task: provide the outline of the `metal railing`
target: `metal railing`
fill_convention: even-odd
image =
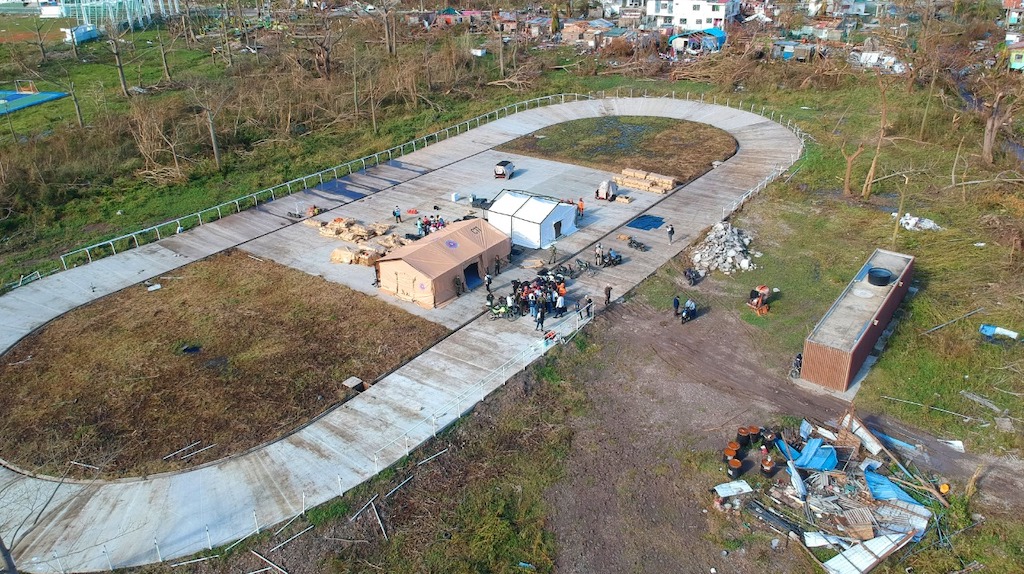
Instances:
[[[183,216],[174,218],[158,224],[70,251],[59,256],[63,270],[150,243],[221,218],[322,184],[327,181],[359,172],[463,133],[481,125],[524,111],[550,105],[586,100],[628,97],[654,97],[706,102],[704,93],[689,93],[640,91],[630,88],[627,96],[625,90],[618,89],[613,93],[602,91],[588,94],[566,93],[543,96],[511,104],[428,134],[405,143],[301,177]],[[785,118],[762,105],[759,111],[755,104],[751,103],[748,110],[742,100],[734,104],[731,98],[720,104],[718,96],[713,94],[711,103],[756,113],[780,124]],[[804,142],[808,135],[789,119],[785,125]]]

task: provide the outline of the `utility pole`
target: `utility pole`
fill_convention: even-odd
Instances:
[[[0,554],[2,554],[5,566],[4,572],[8,574],[19,574],[14,563],[13,558],[8,549],[0,537]]]

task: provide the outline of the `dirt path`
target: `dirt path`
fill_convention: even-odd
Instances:
[[[582,375],[593,410],[577,422],[564,480],[550,494],[553,528],[559,545],[558,572],[678,572],[684,563],[691,572],[707,572],[713,567],[723,572],[811,571],[803,553],[771,551],[770,542],[774,535],[745,530],[709,508],[708,482],[687,476],[695,471],[709,471],[693,461],[693,450],[719,450],[740,425],[769,424],[783,414],[825,421],[837,418],[848,406],[832,396],[809,393],[786,379],[787,358],[767,355],[756,343],[762,332],[744,322],[731,309],[710,310],[697,321],[682,325],[668,313],[632,300],[602,315],[588,334],[604,352],[601,363]],[[981,463],[989,470],[980,479],[981,512],[1014,512],[1024,505],[1016,495],[1022,489],[1020,460],[955,454],[924,433],[860,411],[868,422],[898,436],[916,437],[930,455],[931,470],[962,486]]]

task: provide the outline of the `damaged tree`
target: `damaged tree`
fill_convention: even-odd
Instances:
[[[876,74],[879,88],[880,108],[880,125],[875,150],[864,184],[862,188],[861,197],[865,199],[871,196],[873,183],[875,182],[875,175],[882,145],[884,141],[887,124],[888,114],[888,110],[887,91],[889,87],[889,81],[884,79],[881,74]]]
[[[855,161],[863,152],[865,148],[863,142],[859,143],[857,148],[852,154],[848,154],[846,150],[846,144],[845,141],[840,149],[846,163],[843,190],[843,195],[847,197],[852,197],[851,178],[853,166]]]

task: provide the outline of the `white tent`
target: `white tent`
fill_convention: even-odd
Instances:
[[[534,195],[521,191],[503,190],[496,198],[488,210],[487,221],[512,238],[513,244],[531,248],[540,248],[547,247],[557,239],[575,232],[576,204],[561,202],[556,199]]]

